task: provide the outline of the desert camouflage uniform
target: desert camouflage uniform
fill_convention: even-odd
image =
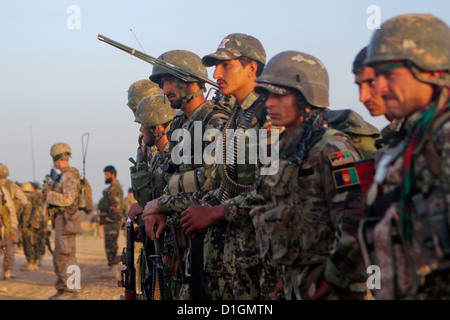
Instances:
[[[2,201],[1,208],[2,206],[1,215],[1,228],[4,253],[4,258],[3,265],[5,278],[8,278],[8,275],[13,267],[15,260],[15,240],[18,229],[18,215],[24,208],[28,200],[25,194],[17,184],[5,179],[0,179],[0,200]]]
[[[21,224],[22,230],[23,248],[27,261],[37,262],[39,258],[42,253],[41,244],[39,241],[40,231],[43,225],[42,220],[42,193],[38,193],[37,191],[33,193],[27,193],[28,202],[21,214],[19,221],[20,226]],[[40,195],[41,199],[37,199]],[[41,211],[39,213],[39,207]]]
[[[76,234],[81,234],[81,214],[78,208],[79,191],[81,187],[80,176],[78,170],[72,167],[68,167],[61,170],[61,178],[55,185],[53,190],[48,192],[45,200],[49,207],[48,211],[50,215],[55,232],[55,245],[53,257],[53,263],[57,279],[54,287],[60,292],[75,292],[76,289],[69,289],[67,286],[67,280],[70,275],[67,271],[67,268],[72,265],[77,265],[76,252]]]
[[[123,191],[119,181],[114,182],[108,188],[104,189],[102,198],[99,202],[100,218],[100,224],[104,226],[104,238],[105,250],[108,263],[108,266],[119,263],[116,258],[118,247],[117,241],[124,217],[123,206]]]

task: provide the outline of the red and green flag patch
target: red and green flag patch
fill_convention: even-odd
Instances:
[[[350,151],[340,151],[328,155],[328,157],[332,167],[335,167],[355,162],[354,158]]]
[[[338,189],[353,186],[361,184],[360,183],[356,169],[353,167],[349,168],[347,168],[334,171],[332,173],[336,189],[337,188]]]

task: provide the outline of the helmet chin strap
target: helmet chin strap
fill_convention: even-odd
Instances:
[[[158,133],[154,133],[154,131],[152,131],[152,135],[153,134],[155,138],[153,144],[154,145],[156,145],[163,136],[166,135],[170,128],[170,125],[172,121],[171,119],[170,121],[164,124],[165,126],[164,130]]]
[[[181,82],[182,81],[178,79],[177,81],[178,87],[180,91],[180,95],[182,99],[182,100],[180,107],[178,108],[183,110],[187,103],[199,96],[203,94],[204,94],[205,90],[204,86],[201,87],[201,89],[194,93],[189,95],[186,95],[185,89]]]

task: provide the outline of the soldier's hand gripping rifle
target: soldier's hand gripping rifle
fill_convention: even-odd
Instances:
[[[125,300],[136,300],[136,271],[134,265],[134,228],[133,223],[129,217],[127,220],[127,237],[126,246],[123,250],[122,257],[121,255],[122,263],[127,267],[121,271],[121,279],[118,285],[125,288]]]
[[[136,57],[161,69],[175,77],[185,81],[189,78],[194,78],[200,82],[204,82],[209,84],[217,89],[218,87],[217,83],[214,82],[207,78],[198,75],[189,71],[184,68],[176,66],[142,52],[115,41],[104,36],[99,34],[98,36],[98,40],[102,41],[130,54]]]

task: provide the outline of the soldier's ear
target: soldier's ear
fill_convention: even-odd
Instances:
[[[248,71],[248,74],[249,78],[255,78],[255,80],[257,76],[258,64],[256,63],[257,62],[253,60],[247,64],[246,67]]]

